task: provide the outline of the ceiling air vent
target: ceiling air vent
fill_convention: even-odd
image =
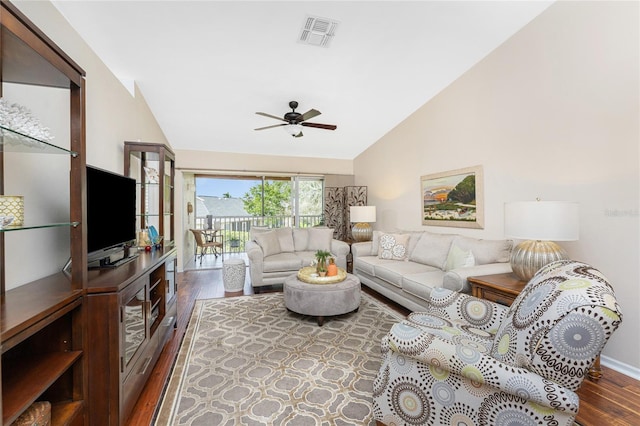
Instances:
[[[323,47],[328,47],[335,33],[338,23],[332,19],[311,16],[307,16],[301,30],[298,42],[304,44]]]

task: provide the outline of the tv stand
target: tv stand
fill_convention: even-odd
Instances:
[[[126,424],[141,391],[150,376],[154,366],[176,325],[177,316],[176,269],[177,257],[175,248],[163,247],[149,252],[141,251],[125,267],[91,270],[88,274],[87,293],[85,297],[87,327],[90,348],[86,356],[88,365],[88,386],[87,409],[89,416],[88,425],[119,426]]]

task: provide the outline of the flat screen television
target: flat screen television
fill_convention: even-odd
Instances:
[[[115,267],[135,258],[138,254],[127,249],[135,244],[136,236],[136,181],[129,177],[87,165],[87,231],[88,263],[90,268],[103,267]]]

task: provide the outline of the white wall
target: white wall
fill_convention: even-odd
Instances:
[[[86,44],[53,5],[47,1],[14,1],[13,3],[86,72],[86,101],[87,163],[99,167],[121,173],[123,172],[123,141],[128,140],[140,140],[146,142],[168,143],[166,139],[140,93],[136,89],[136,96],[132,97],[128,91]]]
[[[123,141],[130,140],[165,143],[166,139],[139,92],[133,98],[129,93],[71,27],[49,1],[14,1],[13,3],[86,72],[86,139],[87,163],[123,174]],[[25,196],[25,216],[31,223],[66,222],[69,216],[68,180],[69,160],[63,156],[48,156],[36,160],[32,154],[24,164],[20,155],[10,154],[5,160],[7,171],[13,177],[7,181],[5,191]],[[12,248],[7,253],[6,266],[7,289],[60,271],[69,257],[69,230],[63,227],[44,230],[28,231],[7,234],[7,246]],[[15,84],[3,84],[3,95],[8,101],[18,103],[29,108],[44,126],[51,128],[55,144],[69,148],[69,93],[62,89],[49,89]],[[29,169],[34,164],[44,164],[35,170]],[[28,262],[29,268],[24,267],[24,262]]]
[[[508,201],[541,199],[578,201],[580,205],[580,241],[562,244],[573,258],[585,261],[600,269],[612,282],[624,313],[624,322],[605,348],[603,362],[636,375],[640,372],[639,258],[640,217],[639,208],[639,43],[637,2],[558,2],[355,159],[356,184],[369,186],[369,204],[378,206],[378,222],[374,227],[385,230],[421,228],[419,179],[421,175],[478,165],[484,168],[485,230],[430,227],[433,232],[457,232],[485,238],[503,238],[503,204]]]

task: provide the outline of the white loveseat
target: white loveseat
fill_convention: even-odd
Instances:
[[[311,265],[315,260],[315,254],[317,250],[329,251],[339,267],[346,269],[346,258],[349,251],[349,245],[345,242],[333,239],[333,229],[324,227],[302,228],[294,228],[288,227],[271,229],[252,227],[250,240],[246,244],[246,250],[249,260],[249,271],[252,285],[254,289],[264,286],[282,284],[286,278],[303,267]]]
[[[511,272],[509,260],[513,244],[513,240],[485,240],[450,234],[441,234],[429,232],[388,233],[374,231],[372,241],[352,244],[351,249],[353,257],[353,273],[358,276],[363,284],[405,307],[413,311],[423,310],[427,305],[432,288],[441,287],[457,292],[470,293],[470,286],[467,280],[469,276],[485,275]]]

